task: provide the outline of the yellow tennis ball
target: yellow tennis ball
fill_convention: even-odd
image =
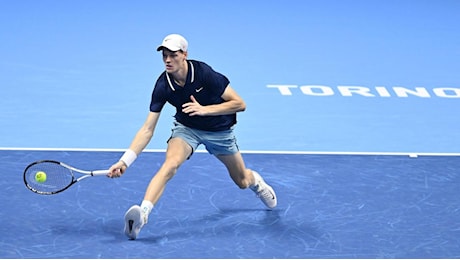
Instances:
[[[35,175],[35,179],[38,183],[42,183],[46,181],[47,177],[46,173],[42,171],[38,171]]]

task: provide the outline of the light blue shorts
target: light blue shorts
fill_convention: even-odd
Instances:
[[[229,155],[237,153],[239,149],[236,142],[236,138],[234,134],[233,127],[228,130],[213,132],[215,131],[205,131],[192,128],[186,126],[176,121],[175,120],[172,130],[172,134],[168,141],[172,138],[178,137],[182,139],[190,145],[194,152],[200,144],[203,144],[209,153],[215,155]]]

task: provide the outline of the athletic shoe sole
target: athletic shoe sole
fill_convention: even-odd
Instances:
[[[129,239],[134,240],[136,239],[144,223],[143,224],[142,215],[142,211],[139,205],[134,205],[126,212],[125,217],[125,224],[124,231],[125,235],[129,237]]]

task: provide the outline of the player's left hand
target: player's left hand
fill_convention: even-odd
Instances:
[[[203,106],[195,99],[193,95],[190,96],[191,101],[182,105],[182,112],[189,114],[189,116],[202,116],[206,115],[206,111],[204,106]]]

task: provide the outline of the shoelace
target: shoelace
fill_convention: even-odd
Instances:
[[[257,197],[260,197],[258,198],[262,197],[267,199],[271,199],[273,196],[269,190],[264,188],[261,189],[261,190],[257,192]]]

